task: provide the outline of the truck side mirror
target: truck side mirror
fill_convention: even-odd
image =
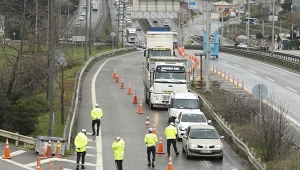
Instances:
[[[147,50],[144,50],[144,57],[146,57],[146,54]]]

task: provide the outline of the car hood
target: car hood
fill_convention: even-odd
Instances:
[[[190,139],[189,137],[189,143],[196,145],[223,145],[220,139]]]
[[[187,126],[194,125],[208,125],[208,123],[206,122],[201,122],[203,123],[197,122],[180,122],[180,125],[186,129],[189,127]]]

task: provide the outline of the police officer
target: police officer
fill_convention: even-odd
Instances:
[[[158,142],[156,134],[153,134],[152,132],[152,128],[149,128],[148,133],[149,131],[149,133],[145,135],[144,142],[146,143],[147,149],[147,154],[148,164],[147,166],[151,167],[151,163],[150,158],[152,152],[152,165],[153,169],[155,167],[154,163],[155,161],[156,147],[156,143]]]
[[[77,165],[76,169],[79,169],[79,165],[80,159],[81,157],[81,163],[82,161],[81,168],[81,169],[85,169],[84,163],[85,161],[86,150],[86,146],[88,142],[88,140],[86,134],[86,130],[84,129],[82,129],[82,131],[78,133],[78,134],[75,138],[74,144],[75,144],[77,155]]]
[[[125,143],[121,137],[116,137],[114,142],[112,144],[112,148],[114,151],[114,157],[117,170],[123,170],[123,163],[124,155]]]
[[[92,123],[92,129],[93,133],[92,135],[93,137],[96,133],[95,132],[95,125],[97,125],[97,136],[99,136],[99,131],[100,123],[101,123],[100,121],[103,115],[102,110],[103,109],[100,109],[98,104],[95,104],[95,108],[91,111]]]
[[[168,127],[166,127],[165,131],[165,135],[167,139],[167,152],[169,157],[170,155],[170,146],[172,143],[175,152],[177,157],[179,154],[178,150],[177,152],[176,140],[177,130],[174,126],[174,124],[172,121]]]

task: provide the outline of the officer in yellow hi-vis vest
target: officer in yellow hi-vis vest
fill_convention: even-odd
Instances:
[[[81,168],[81,169],[85,169],[84,163],[85,163],[86,148],[88,141],[86,134],[86,130],[84,129],[82,129],[82,131],[78,133],[78,134],[75,138],[74,144],[75,144],[77,155],[77,163],[76,161],[77,165],[76,170],[79,169],[79,165],[80,159],[81,157],[81,163],[82,161]]]
[[[167,152],[169,157],[170,155],[170,146],[172,143],[175,152],[177,157],[179,154],[178,149],[177,151],[176,140],[177,130],[174,126],[174,124],[172,121],[168,127],[166,127],[165,131],[165,135],[167,139]]]
[[[154,163],[155,161],[156,144],[158,141],[156,134],[153,134],[152,131],[154,129],[150,128],[149,129],[148,131],[149,133],[145,135],[144,142],[146,143],[147,149],[147,154],[148,164],[147,166],[151,167],[151,163],[150,158],[152,152],[152,165],[153,169],[155,167]]]
[[[98,137],[99,135],[99,130],[101,121],[100,123],[100,121],[103,115],[102,110],[103,109],[100,109],[98,104],[95,104],[95,108],[91,111],[92,123],[92,129],[93,133],[92,135],[93,137],[96,133],[95,132],[95,125],[97,125],[97,130],[96,128],[97,134]]]

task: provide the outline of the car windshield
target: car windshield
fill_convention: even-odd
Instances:
[[[189,138],[194,139],[219,139],[219,135],[217,133],[215,129],[191,129],[190,133],[189,134]]]
[[[202,114],[182,114],[181,122],[193,122],[202,123],[206,123],[206,119],[204,115]]]
[[[199,107],[199,103],[198,99],[174,99],[174,104],[175,108],[183,108],[194,109],[198,109]]]

